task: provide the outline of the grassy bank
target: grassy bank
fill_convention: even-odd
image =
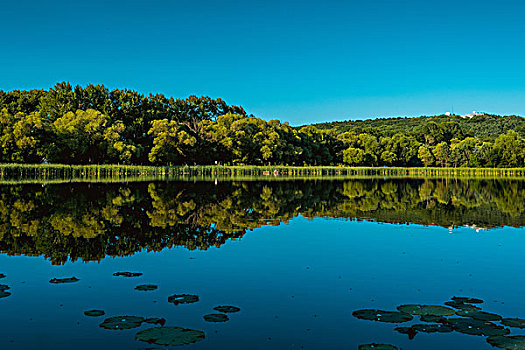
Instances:
[[[347,167],[325,166],[321,167],[311,166],[303,167],[281,166],[174,166],[168,167],[113,165],[99,165],[29,164],[0,164],[0,180],[4,182],[8,181],[33,180],[104,180],[117,181],[121,180],[181,178],[198,178],[207,179],[211,177],[256,178],[266,179],[275,178],[338,178],[355,177],[359,178],[374,177],[502,177],[525,178],[525,168],[405,168],[383,167]]]

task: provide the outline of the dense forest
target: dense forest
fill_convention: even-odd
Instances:
[[[369,220],[393,223],[415,223],[448,227],[465,225],[484,228],[506,225],[520,227],[525,225],[525,182],[517,180],[435,180],[376,179],[372,180],[328,181],[222,182],[215,184],[211,182],[141,182],[125,184],[89,184],[0,186],[0,252],[9,254],[42,255],[54,263],[60,264],[70,260],[98,260],[108,256],[127,256],[146,249],[156,251],[175,246],[182,246],[191,250],[218,247],[230,240],[243,237],[246,231],[267,225],[278,225],[300,215],[307,218],[326,217]]]
[[[180,100],[159,94],[146,96],[133,90],[108,89],[101,85],[73,86],[65,81],[48,90],[12,91],[0,91],[0,163],[128,164],[175,165],[179,164],[296,165],[405,166],[472,167],[525,167],[525,119],[517,116],[480,115],[469,119],[453,116],[378,119],[319,124],[294,127],[276,120],[267,121],[247,114],[241,106],[229,105],[221,99],[192,96]]]

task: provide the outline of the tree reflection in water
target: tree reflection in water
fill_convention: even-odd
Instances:
[[[157,251],[176,246],[205,250],[212,246],[219,247],[228,240],[241,238],[245,232],[266,225],[277,225],[299,215],[309,218],[328,217],[396,223],[412,223],[445,226],[466,226],[483,229],[506,225],[520,227],[525,225],[525,182],[517,180],[463,180],[445,179],[429,180],[374,179],[369,180],[323,181],[221,182],[216,185],[212,182],[161,182],[118,184],[81,184],[0,186],[0,251],[10,255],[44,256],[54,264],[62,264],[69,260],[97,261],[107,256],[127,256],[142,250]]]

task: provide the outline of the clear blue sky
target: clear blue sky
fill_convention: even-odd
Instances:
[[[120,87],[180,97],[192,94],[221,97],[229,103],[242,105],[249,112],[266,119],[277,118],[295,125],[313,122],[388,116],[408,116],[440,114],[450,110],[452,105],[455,113],[467,113],[474,109],[499,114],[525,114],[525,5],[523,1],[494,0],[460,1],[393,0],[371,1],[275,1],[271,0],[255,1],[155,1],[100,1],[40,1],[18,0],[2,2],[0,9],[0,90],[47,88],[64,79],[74,84],[101,83],[110,88]]]

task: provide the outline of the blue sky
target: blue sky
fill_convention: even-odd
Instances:
[[[220,97],[229,103],[242,105],[249,112],[266,119],[279,119],[297,125],[312,122],[391,116],[433,115],[451,111],[465,113],[475,110],[499,114],[525,114],[525,40],[524,1],[424,1],[420,0],[344,1],[227,1],[110,1],[39,1],[19,0],[1,3],[0,12],[0,90],[48,88],[63,80],[76,84],[99,83],[111,88],[130,88],[145,93],[162,93],[169,96],[184,97],[193,94]]]

